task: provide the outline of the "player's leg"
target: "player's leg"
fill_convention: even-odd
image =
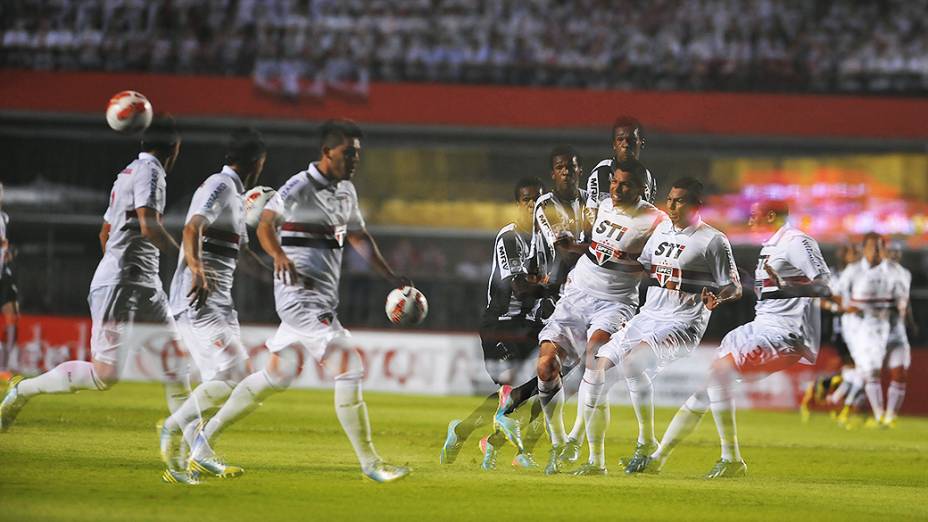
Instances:
[[[606,432],[610,422],[610,407],[608,399],[609,390],[615,379],[607,379],[607,372],[614,367],[613,361],[606,357],[596,358],[595,366],[588,368],[584,371],[583,381],[586,385],[585,403],[583,411],[585,416],[584,420],[589,449],[589,458],[587,464],[579,468],[574,474],[578,475],[601,475],[606,473],[604,441]]]
[[[1,302],[3,303],[1,308],[3,320],[3,338],[0,344],[0,372],[2,380],[8,380],[11,376],[10,367],[12,356],[16,348],[17,333],[19,318],[19,306],[14,293],[14,295],[3,295]]]
[[[890,383],[887,395],[887,406],[883,421],[886,426],[894,427],[897,416],[905,397],[908,369],[911,363],[911,355],[909,343],[904,338],[903,342],[899,342],[894,344],[887,357],[887,365],[889,369],[890,377]]]
[[[565,397],[561,379],[562,359],[567,353],[553,341],[543,341],[540,346],[536,369],[538,377],[538,396],[541,404],[550,441],[552,445],[551,458],[545,471],[549,475],[560,471],[560,455],[566,442],[567,436],[563,421],[563,408]]]
[[[656,451],[650,455],[653,462],[651,466],[651,471],[659,471],[669,458],[673,450],[687,437],[693,432],[709,408],[709,401],[706,390],[699,390],[688,398],[672,419],[660,442]]]
[[[565,451],[564,459],[570,462],[575,462],[579,458],[585,432],[586,405],[588,404],[589,384],[585,378],[581,378],[577,393],[577,413],[574,424],[568,435]],[[595,329],[590,335],[585,348],[584,363],[584,375],[588,368],[595,368],[595,358],[599,349],[609,341],[612,332],[599,329]]]
[[[645,342],[640,342],[627,351],[622,362],[622,369],[638,425],[638,435],[635,452],[627,464],[625,469],[627,473],[643,471],[649,460],[651,454],[657,450],[659,445],[655,434],[654,421],[653,388],[651,377],[657,370],[659,363],[654,349]]]

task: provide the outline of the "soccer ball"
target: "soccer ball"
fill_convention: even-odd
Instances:
[[[422,292],[415,288],[410,286],[405,287],[392,290],[387,296],[385,310],[387,316],[392,323],[400,326],[415,325],[421,323],[427,315],[428,311],[428,303]]]
[[[110,99],[106,112],[106,119],[109,126],[114,130],[121,133],[131,134],[145,130],[151,123],[153,115],[152,105],[145,96],[135,91],[123,91],[116,94]]]
[[[244,197],[244,204],[245,220],[248,227],[256,228],[260,221],[260,217],[267,203],[276,193],[275,189],[265,186],[257,186],[247,191]]]

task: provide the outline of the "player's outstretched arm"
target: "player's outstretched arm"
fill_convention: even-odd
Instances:
[[[349,231],[347,237],[349,244],[381,275],[389,281],[395,286],[399,288],[406,286],[413,286],[412,281],[406,277],[396,275],[384,258],[378,246],[365,227],[357,230]]]
[[[832,296],[830,284],[830,277],[826,275],[819,275],[809,283],[801,283],[791,284],[791,282],[783,279],[769,264],[765,264],[764,268],[770,278],[774,280],[779,288],[779,296],[774,298],[820,297],[821,298],[828,298]]]
[[[135,210],[139,218],[141,234],[145,238],[151,242],[160,250],[168,254],[175,254],[179,251],[179,246],[171,235],[167,232],[162,223],[162,217],[160,213],[153,209],[148,207],[140,207]]]
[[[277,235],[276,231],[279,220],[279,215],[275,212],[271,210],[265,209],[262,213],[257,229],[256,234],[262,247],[274,260],[274,277],[281,280],[286,284],[294,284],[300,280],[294,263],[286,254],[283,250]]]
[[[702,289],[701,297],[704,304],[710,311],[715,309],[719,305],[729,302],[739,300],[742,296],[743,291],[740,282],[735,282],[721,288],[718,294],[713,293],[706,288]]]
[[[198,310],[205,303],[210,291],[209,284],[202,261],[202,237],[207,224],[206,218],[200,215],[193,215],[183,229],[183,241],[185,261],[191,273],[191,287],[187,294],[188,302]]]
[[[110,233],[111,227],[110,223],[105,221],[102,225],[98,236],[100,241],[101,250],[105,255],[106,249],[106,244],[108,240]]]

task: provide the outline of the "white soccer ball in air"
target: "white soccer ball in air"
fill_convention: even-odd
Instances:
[[[394,324],[402,326],[415,325],[420,323],[424,320],[428,313],[428,303],[422,292],[415,288],[410,286],[405,287],[392,290],[387,296],[385,309],[387,317]]]
[[[135,91],[126,90],[115,94],[110,100],[106,112],[106,117],[108,125],[117,132],[131,134],[145,130],[151,123],[153,115],[152,105],[145,96]]]
[[[264,186],[256,186],[245,193],[244,200],[244,209],[246,225],[252,228],[256,228],[260,220],[261,213],[263,212],[265,206],[270,199],[276,195],[276,191],[270,187]]]

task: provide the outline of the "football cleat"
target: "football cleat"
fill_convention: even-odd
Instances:
[[[459,420],[452,420],[448,426],[446,438],[441,450],[440,457],[440,464],[450,464],[454,462],[463,446],[463,441],[460,440],[455,431],[455,428],[463,421]]]
[[[878,419],[873,417],[869,417],[865,422],[863,426],[869,429],[883,429],[888,427],[883,423],[883,419]]]
[[[602,476],[607,475],[607,469],[604,467],[600,467],[590,463],[586,463],[588,464],[584,464],[574,471],[573,470],[572,475],[579,476]]]
[[[643,472],[650,462],[651,458],[650,455],[654,453],[658,448],[659,444],[655,442],[650,442],[652,443],[638,444],[637,443],[635,452],[625,463],[625,473],[630,474]]]
[[[891,429],[895,429],[897,426],[897,418],[889,418],[884,416],[884,417],[881,422],[881,423],[884,428]]]
[[[547,475],[553,475],[558,473],[562,470],[563,464],[562,453],[563,455],[564,445],[559,446],[553,446],[549,452],[549,460],[543,472]]]
[[[845,405],[837,416],[836,421],[839,425],[843,426],[847,426],[851,415],[851,408],[849,405]]]
[[[0,403],[0,432],[6,432],[11,426],[22,408],[26,403],[29,400],[18,393],[18,384],[23,380],[23,376],[15,376],[10,381],[5,395]]]
[[[520,452],[524,451],[524,446],[522,441],[520,424],[518,420],[506,416],[501,413],[505,410],[499,410],[494,418],[494,427],[502,433]]]
[[[159,444],[160,454],[162,461],[169,470],[175,470],[182,469],[182,459],[180,454],[181,448],[181,434],[178,432],[173,433],[164,426],[164,419],[156,424],[156,429],[159,434]]]
[[[495,471],[497,464],[497,460],[499,449],[489,442],[487,438],[482,438],[480,446],[484,456],[480,467],[485,471]]]
[[[538,465],[534,458],[533,454],[528,452],[522,452],[515,456],[512,462],[512,466],[516,468],[526,469],[530,469],[537,468]]]
[[[746,476],[747,464],[742,460],[737,462],[720,459],[714,466],[705,476],[706,479],[725,478],[733,478]]]
[[[224,479],[241,477],[244,473],[243,468],[226,464],[216,456],[191,458],[188,464],[188,473],[192,474],[197,473]]]
[[[403,478],[410,474],[411,470],[405,466],[399,466],[388,464],[379,460],[370,466],[362,469],[363,474],[372,480],[379,483],[385,483],[395,481]]]
[[[579,459],[581,451],[581,444],[577,439],[568,438],[565,444],[561,459],[562,462],[571,463],[575,463]]]
[[[198,474],[184,471],[176,471],[169,469],[165,469],[161,477],[164,482],[171,484],[175,484],[196,485],[200,484]]]

